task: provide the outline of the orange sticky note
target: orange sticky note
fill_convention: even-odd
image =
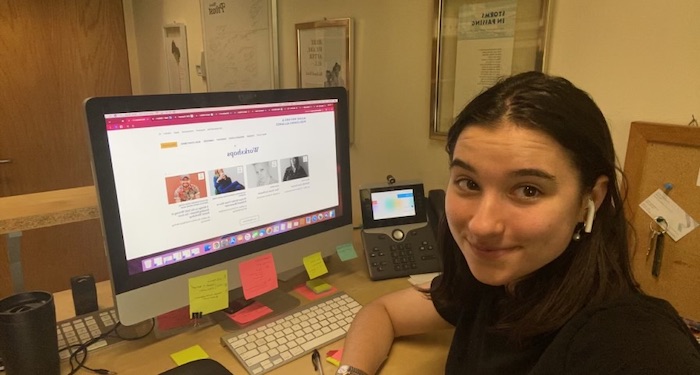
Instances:
[[[270,308],[256,301],[252,304],[240,310],[233,314],[230,314],[229,317],[237,323],[242,325],[249,323],[258,319],[272,312]]]
[[[303,258],[303,263],[310,279],[313,279],[324,274],[328,273],[328,271],[322,256],[321,252],[317,252]]]
[[[278,283],[276,270],[272,254],[265,254],[239,264],[239,271],[244,297],[248,300],[272,290],[278,288]]]

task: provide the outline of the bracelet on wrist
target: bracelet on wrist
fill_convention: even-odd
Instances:
[[[369,375],[365,372],[357,368],[353,367],[349,365],[341,365],[336,372],[336,375]]]

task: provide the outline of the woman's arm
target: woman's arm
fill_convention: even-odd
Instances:
[[[439,329],[444,329],[452,327],[437,312],[432,302],[424,294],[413,288],[407,288],[381,297],[365,306],[357,313],[346,338],[343,351],[342,363],[358,368],[369,374],[375,374],[386,358],[395,337],[424,333]]]

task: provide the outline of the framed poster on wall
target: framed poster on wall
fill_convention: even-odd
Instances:
[[[435,0],[435,19],[431,97],[430,138],[444,140],[448,130],[458,113],[477,94],[496,83],[499,78],[526,71],[544,71],[546,60],[546,48],[548,37],[548,22],[550,5],[555,0]]]
[[[343,86],[348,92],[348,96],[350,112],[350,139],[352,144],[354,137],[354,128],[352,118],[353,110],[352,89],[353,85],[352,30],[352,20],[348,17],[338,19],[326,19],[318,21],[296,24],[297,60],[297,75],[298,87],[303,88]]]

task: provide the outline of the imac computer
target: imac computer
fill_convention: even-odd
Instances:
[[[294,270],[303,271],[303,257],[319,252],[325,257],[335,254],[337,246],[352,243],[352,224],[347,93],[343,87],[89,98],[85,104],[94,175],[116,307],[121,324],[131,325],[189,305],[188,279],[226,269],[230,291],[241,287],[238,266],[240,262],[264,254],[272,254],[277,275]]]

